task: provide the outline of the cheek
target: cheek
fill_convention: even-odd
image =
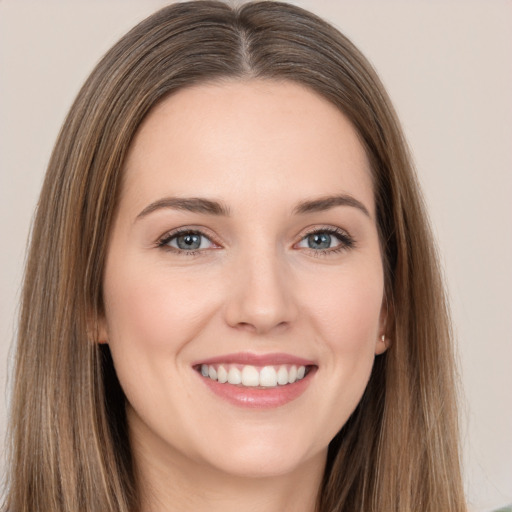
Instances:
[[[317,399],[325,419],[326,433],[328,440],[332,439],[354,410],[362,397],[370,376],[375,356],[375,349],[380,330],[380,321],[383,292],[383,279],[380,264],[362,271],[353,271],[339,274],[324,282],[324,292],[320,294],[318,286],[309,295],[308,301],[318,349],[322,354],[323,366],[319,369],[323,375],[322,386]],[[323,284],[317,280],[316,285]]]
[[[324,281],[323,286],[317,281],[316,292],[309,294],[309,303],[316,329],[320,336],[333,352],[352,352],[367,351],[369,347],[373,353],[373,349],[378,337],[383,295],[383,278],[379,266],[369,271],[341,273]]]
[[[194,399],[187,388],[189,366],[183,364],[190,342],[198,337],[217,309],[218,295],[213,293],[216,287],[204,286],[204,280],[189,272],[171,271],[168,265],[151,265],[137,258],[126,257],[124,261],[117,257],[115,265],[108,266],[104,283],[104,297],[107,321],[108,341],[118,378],[130,405],[144,421],[150,423],[154,432],[159,431],[158,422],[167,425],[170,430],[177,432],[182,430],[181,424],[186,424],[185,418],[179,415],[185,408],[183,403],[193,403]]]
[[[213,297],[209,296],[206,289],[199,295],[196,280],[170,272],[168,267],[157,265],[150,266],[139,259],[126,257],[124,261],[117,257],[115,265],[108,266],[104,283],[104,297],[107,322],[108,340],[117,376],[128,402],[131,427],[157,433],[157,438],[163,438],[171,432],[185,446],[187,437],[183,435],[184,430],[192,431],[195,424],[182,415],[187,405],[195,400],[187,386],[187,376],[181,360],[189,341],[196,337],[210,317],[214,306]]]
[[[178,276],[167,269],[157,267],[147,272],[140,272],[141,266],[134,261],[133,265],[123,264],[109,270],[104,286],[104,293],[110,345],[121,345],[124,350],[132,350],[150,355],[176,355],[184,344],[197,335],[216,309],[216,299],[209,286],[198,291],[199,281],[192,276],[188,277],[185,273]]]

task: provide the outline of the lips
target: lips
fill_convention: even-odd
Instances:
[[[248,353],[236,353],[207,359],[193,363],[193,367],[203,382],[218,396],[237,406],[256,408],[278,407],[298,398],[308,387],[317,368],[313,361],[288,354],[281,353],[260,355]]]
[[[302,365],[306,366],[315,364],[314,361],[289,354],[283,353],[255,354],[247,352],[222,355],[210,358],[193,363],[194,366],[198,364],[219,364],[223,363],[240,364],[247,364],[257,366],[288,364]]]

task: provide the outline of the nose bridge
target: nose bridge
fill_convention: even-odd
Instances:
[[[291,287],[290,275],[286,263],[286,259],[275,244],[270,244],[267,239],[266,243],[252,244],[239,252],[234,263],[234,271],[231,275],[229,297],[227,307],[227,321],[232,326],[242,327],[260,333],[264,333],[276,327],[290,323],[294,318],[296,309]]]

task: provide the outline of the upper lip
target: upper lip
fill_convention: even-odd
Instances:
[[[211,358],[199,360],[193,363],[193,366],[204,364],[209,365],[226,363],[227,364],[237,364],[259,366],[281,365],[285,364],[303,366],[311,366],[316,364],[312,361],[293,355],[285,353],[276,353],[258,354],[246,352],[241,352],[239,353],[234,353],[217,356]]]

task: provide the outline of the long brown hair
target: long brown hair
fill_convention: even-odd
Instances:
[[[104,512],[135,512],[140,506],[128,439],[123,395],[107,348],[94,342],[96,321],[102,313],[102,275],[111,224],[119,194],[124,159],[136,129],[152,107],[173,91],[201,82],[226,79],[290,80],[309,87],[338,107],[352,122],[366,150],[372,168],[379,233],[382,247],[389,314],[387,332],[392,344],[385,354],[377,357],[367,389],[355,412],[330,445],[324,479],[318,498],[318,512],[465,511],[459,464],[454,368],[449,321],[437,257],[419,189],[404,139],[390,101],[373,69],[351,42],[327,23],[301,8],[277,2],[256,2],[234,7],[215,1],[196,1],[167,6],[136,26],[111,49],[93,71],[77,97],[58,137],[38,204],[24,282],[13,387],[10,433],[10,472],[4,510],[11,512],[57,511]]]

